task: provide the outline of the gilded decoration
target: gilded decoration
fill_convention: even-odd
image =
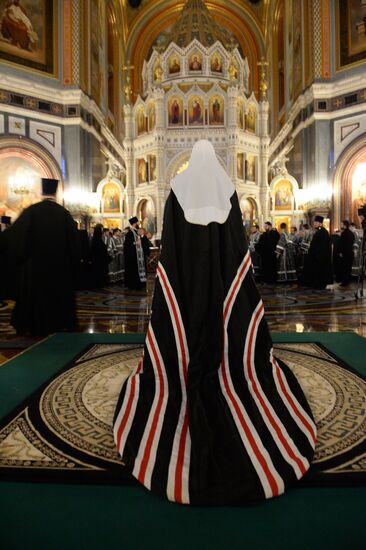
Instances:
[[[193,142],[202,137],[209,139],[214,143],[218,154],[225,157],[224,166],[230,166],[230,176],[236,179],[237,173],[234,160],[237,153],[243,151],[243,144],[236,141],[231,158],[222,150],[226,145],[239,116],[240,121],[239,128],[246,133],[245,116],[251,104],[253,121],[249,121],[246,138],[249,151],[254,153],[248,155],[249,163],[242,157],[241,180],[256,182],[258,161],[254,152],[259,150],[260,137],[257,133],[256,119],[262,106],[258,104],[250,85],[250,66],[234,33],[227,31],[227,39],[221,41],[219,30],[201,41],[192,22],[210,18],[207,28],[218,29],[213,17],[202,2],[187,1],[177,21],[168,30],[160,21],[158,39],[151,43],[145,59],[140,63],[141,71],[142,90],[130,112],[125,109],[126,138],[131,140],[132,161],[136,169],[127,172],[127,186],[134,195],[135,205],[142,197],[136,187],[142,183],[157,182],[150,187],[149,193],[156,206],[157,229],[156,238],[160,238],[162,226],[162,216],[166,195],[158,192],[159,185],[169,182],[179,167],[188,158]],[[172,37],[179,27],[179,36],[185,36],[183,41],[173,42]],[[155,122],[151,121],[151,105],[155,106]],[[267,112],[262,119],[265,133]],[[240,99],[240,113],[235,112]],[[256,199],[259,192],[256,188],[253,192]]]
[[[179,47],[176,52],[178,56],[179,48],[184,48],[195,39],[207,48],[214,44],[216,40],[229,50],[237,47],[241,56],[247,55],[250,67],[255,67],[264,47],[260,21],[253,13],[249,6],[243,7],[239,2],[231,1],[222,6],[210,1],[209,9],[202,2],[194,3],[190,2],[170,5],[158,3],[146,14],[142,9],[138,21],[131,29],[127,53],[136,67],[142,67],[144,61],[150,57],[154,48],[160,53],[164,52],[170,43],[174,43]],[[200,21],[202,17],[201,9],[205,12],[204,18],[208,16],[220,32],[211,34],[208,40],[201,40],[200,33],[204,27],[200,25],[200,32],[196,32],[189,22],[195,17]],[[179,21],[184,19],[184,40],[177,42],[172,31]],[[139,71],[135,71],[134,75],[133,88],[141,94],[143,80]],[[253,89],[258,90],[258,72],[254,71],[251,76]],[[213,55],[206,66],[210,69]],[[228,38],[222,39],[222,31],[226,34]],[[195,14],[189,11],[197,10]],[[182,62],[179,67],[182,71]],[[225,70],[225,62],[222,69]],[[195,75],[194,70],[190,74]]]

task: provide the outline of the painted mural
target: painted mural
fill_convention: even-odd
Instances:
[[[143,108],[139,108],[136,114],[136,120],[137,136],[146,132],[146,119],[145,114]]]
[[[168,119],[169,125],[173,125],[180,126],[183,124],[183,100],[179,97],[173,97],[169,99],[168,106]]]
[[[246,180],[250,181],[255,182],[256,178],[256,157],[253,155],[247,155],[246,164]]]
[[[225,106],[223,97],[218,95],[219,96],[214,96],[210,98],[209,103],[209,121],[210,125],[224,125],[224,112]]]
[[[144,183],[147,181],[147,174],[146,163],[145,159],[137,159],[137,180],[139,184]]]
[[[155,155],[150,155],[149,158],[149,181],[155,181],[157,176],[157,172],[156,157]]]
[[[248,111],[248,112],[245,117],[246,124],[245,125],[247,131],[254,132],[255,134],[256,128],[256,109],[254,105],[250,105]]]
[[[55,49],[57,42],[57,28],[54,22],[54,14],[58,3],[54,0],[0,0],[0,59],[20,64],[29,68],[48,73],[54,74],[56,67],[56,53]]]
[[[119,187],[116,183],[110,182],[104,185],[102,192],[102,209],[105,214],[114,213],[120,213],[120,207],[121,191]]]
[[[298,2],[298,0],[293,0],[293,8],[292,12],[293,20],[293,96],[295,100],[302,91],[302,32],[301,34],[302,25],[301,2]]]
[[[0,207],[0,213],[3,215],[8,215],[12,217],[19,214],[22,209],[40,200],[41,198],[41,178],[45,176],[38,167],[31,163],[28,159],[22,158],[18,155],[10,156],[1,159]],[[23,194],[14,192],[16,187],[20,188],[23,187],[27,189],[27,192]]]
[[[197,96],[194,96],[189,99],[188,104],[188,119],[190,125],[203,125],[204,106],[202,98]]]
[[[174,55],[169,58],[168,62],[169,74],[172,74],[179,73],[181,69],[180,62],[180,60],[177,55]]]
[[[148,117],[149,131],[153,130],[155,128],[156,124],[156,112],[154,103],[150,103],[148,109]]]
[[[244,154],[242,153],[238,153],[237,156],[237,178],[240,179],[244,179]]]
[[[189,58],[189,70],[192,71],[201,71],[202,69],[202,55],[198,52],[194,52]]]
[[[336,42],[339,46],[338,59],[338,67],[340,68],[346,65],[358,62],[366,61],[366,2],[363,0],[338,0],[336,6],[336,10],[337,32],[338,34]]]
[[[222,59],[220,55],[221,54],[216,53],[212,56],[211,61],[211,71],[221,73],[222,71]]]
[[[105,99],[105,79],[106,75],[105,68],[105,31],[106,27],[105,22],[105,4],[104,0],[91,0],[90,8],[91,10],[91,17],[94,24],[91,25],[91,88],[92,96],[100,107],[103,106]]]
[[[281,180],[276,184],[275,191],[275,210],[287,210],[292,209],[293,199],[293,194],[292,185],[290,181],[286,180]]]
[[[242,101],[238,101],[237,108],[237,125],[242,129],[244,129],[244,105]]]

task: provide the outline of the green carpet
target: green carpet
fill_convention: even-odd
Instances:
[[[299,488],[288,491],[285,495],[257,506],[224,508],[212,508],[186,507],[170,503],[153,495],[140,487],[71,485],[1,482],[0,487],[0,548],[6,550],[22,548],[33,549],[99,549],[120,548],[124,550],[154,549],[165,550],[284,549],[360,549],[364,547],[364,508],[366,488],[318,489]],[[72,359],[90,343],[114,343],[131,342],[131,336],[101,334],[97,335],[58,334],[0,367],[0,418],[5,415]],[[366,376],[366,341],[354,334],[307,333],[303,334],[272,334],[275,342],[316,341],[324,345],[362,374]],[[144,339],[144,335],[135,335],[132,339],[140,344]]]

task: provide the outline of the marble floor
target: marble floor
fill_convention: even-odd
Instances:
[[[272,331],[298,332],[327,331],[331,332],[344,331],[352,331],[366,338],[366,298],[355,300],[356,283],[352,283],[348,288],[335,285],[333,289],[320,291],[308,289],[303,287],[279,285],[273,286],[258,286],[265,306],[267,320]],[[126,291],[121,284],[115,284],[96,291],[85,290],[77,292],[77,306],[80,332],[105,332],[112,333],[145,332],[148,324],[155,278],[150,274],[146,291]],[[10,301],[5,301],[0,306],[0,364],[20,351],[36,343],[37,339],[18,337],[9,322],[12,308],[14,304]]]

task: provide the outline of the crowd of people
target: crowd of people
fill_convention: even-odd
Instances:
[[[25,209],[13,224],[8,216],[1,217],[0,246],[0,300],[9,299],[15,300],[15,306],[12,314],[11,323],[19,335],[41,336],[64,330],[72,331],[77,328],[75,289],[97,289],[111,283],[123,283],[128,289],[135,290],[146,288],[147,259],[152,245],[145,230],[139,227],[138,217],[130,218],[130,225],[123,232],[117,228],[112,230],[104,228],[102,224],[97,224],[90,235],[86,230],[80,230],[68,211],[56,202],[57,180],[44,179],[42,183],[43,189],[43,200]]]
[[[355,223],[351,223],[347,220],[342,221],[341,228],[330,235],[323,224],[324,220],[323,216],[316,215],[312,227],[305,223],[298,229],[293,225],[289,231],[286,223],[281,223],[279,231],[273,227],[271,222],[267,221],[262,232],[257,224],[253,225],[249,237],[249,247],[255,276],[257,281],[269,285],[280,283],[296,283],[316,289],[323,289],[335,281],[341,286],[348,286],[354,277],[359,277],[360,254],[362,243],[362,230],[358,230]]]
[[[129,219],[130,225],[122,231],[118,228],[109,229],[100,224],[95,225],[91,236],[84,237],[83,254],[82,264],[87,267],[84,276],[84,282],[78,288],[101,288],[107,284],[123,282],[128,289],[135,290],[146,288],[147,262],[152,244],[150,240],[152,235],[140,226],[137,216]]]

